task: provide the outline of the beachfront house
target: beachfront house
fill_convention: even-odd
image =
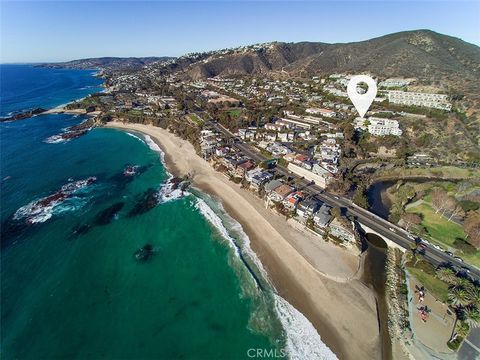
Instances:
[[[324,203],[320,208],[314,215],[313,219],[315,223],[318,227],[322,229],[326,228],[331,221],[332,221],[332,217],[330,213],[330,209],[332,208]]]
[[[274,189],[267,195],[269,199],[275,202],[282,202],[288,195],[294,191],[294,188],[288,185],[282,183],[280,186],[278,186]]]
[[[352,243],[356,240],[355,239],[353,228],[347,221],[341,221],[335,218],[336,219],[333,219],[329,226],[330,230],[330,234],[335,237],[348,243]]]
[[[251,160],[249,159],[237,165],[236,169],[235,170],[235,176],[237,177],[244,178],[247,171],[252,170],[255,166],[254,162]]]
[[[295,210],[297,206],[298,203],[303,199],[304,195],[303,193],[299,191],[295,191],[295,192],[289,194],[282,202],[285,208],[289,210]]]
[[[245,176],[246,180],[251,184],[249,185],[257,190],[260,186],[273,178],[272,174],[259,168],[256,168],[246,172]]]
[[[313,217],[314,213],[316,213],[320,207],[321,206],[321,202],[313,198],[309,198],[311,199],[302,200],[297,206],[297,210],[296,211],[298,216],[302,218],[306,218]]]

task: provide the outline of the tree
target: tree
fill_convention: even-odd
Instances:
[[[480,312],[476,306],[469,306],[464,309],[463,312],[465,318],[464,320],[470,327],[471,328],[476,328],[480,326]]]
[[[341,216],[341,210],[338,206],[334,206],[336,207],[333,207],[330,211],[331,214],[334,218],[339,219]]]
[[[355,204],[363,208],[368,208],[368,200],[365,193],[366,188],[365,185],[361,184],[356,187],[352,200]]]
[[[407,230],[409,229],[411,225],[417,225],[421,224],[422,220],[421,216],[417,214],[413,213],[405,213],[402,217],[403,222],[404,220],[405,225],[405,229]]]
[[[449,199],[447,192],[443,189],[439,188],[436,188],[431,192],[432,204],[435,209],[437,213],[442,210],[443,210],[446,204]]]
[[[480,287],[477,286],[473,284],[471,284],[467,289],[468,294],[471,305],[472,305],[478,308],[479,306],[480,308]]]
[[[460,286],[455,286],[450,289],[450,290],[448,294],[448,298],[450,303],[455,306],[459,307],[463,307],[469,304],[470,303],[469,298],[468,292],[462,287]]]
[[[454,216],[458,216],[463,218],[465,215],[465,213],[463,209],[460,205],[456,205],[454,209],[452,211],[451,209],[450,215],[448,219],[448,221],[452,221],[451,220]]]
[[[410,185],[402,185],[398,190],[397,195],[402,205],[406,204],[408,201],[414,197],[416,193],[414,187]]]
[[[480,248],[480,209],[475,211],[470,211],[468,212],[464,222],[464,229],[468,237],[468,242],[474,246],[478,249]]]
[[[444,268],[439,269],[436,274],[437,277],[441,280],[446,282],[451,285],[457,284],[456,283],[457,277],[454,271],[450,268],[448,268],[444,267]]]

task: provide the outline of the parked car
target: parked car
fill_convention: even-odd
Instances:
[[[449,251],[444,251],[447,255],[452,256],[453,256],[453,253]]]

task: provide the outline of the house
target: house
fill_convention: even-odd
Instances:
[[[251,186],[258,189],[260,186],[273,178],[272,174],[259,168],[256,168],[246,172],[245,179],[251,184]]]
[[[270,181],[265,184],[265,191],[268,197],[268,195],[274,190],[278,187],[284,183],[282,181],[278,179],[275,179]]]
[[[294,133],[278,133],[278,140],[282,142],[286,142],[293,141],[294,137]]]
[[[229,148],[227,147],[220,147],[215,149],[215,155],[219,157],[221,157],[226,156],[229,152]]]
[[[336,112],[332,110],[323,108],[307,108],[305,111],[306,113],[320,115],[324,117],[328,117],[331,118],[336,117]]]
[[[344,241],[349,243],[353,243],[355,241],[355,237],[352,226],[348,226],[346,223],[335,218],[330,224],[330,233],[331,235]]]
[[[321,228],[326,228],[332,219],[330,212],[331,207],[329,206],[324,203],[314,215],[313,219],[316,225]]]
[[[242,178],[245,177],[246,172],[253,169],[255,166],[255,165],[252,160],[249,159],[237,165],[237,166],[235,170],[235,176],[238,177]]]
[[[284,125],[275,123],[268,123],[266,124],[265,125],[265,129],[270,130],[278,131],[282,131],[285,127]]]
[[[288,185],[281,183],[283,184],[277,187],[268,195],[269,199],[275,202],[280,202],[284,200],[288,195],[294,191],[294,188]]]
[[[270,145],[265,149],[274,155],[275,156],[279,156],[293,152],[289,149],[289,148],[285,146],[278,143],[274,143]]]
[[[294,210],[297,206],[298,203],[303,199],[304,195],[303,193],[299,191],[294,191],[296,192],[291,193],[283,200],[283,204],[285,207],[286,208],[290,210]]]
[[[297,209],[296,211],[298,216],[305,218],[313,217],[314,213],[316,213],[320,207],[321,206],[321,202],[313,198],[309,198],[311,199],[302,200],[298,205],[297,203]]]

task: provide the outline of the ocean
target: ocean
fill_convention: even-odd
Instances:
[[[49,141],[68,127],[82,122],[86,117],[56,114],[0,124],[1,148],[1,352],[4,359],[74,358],[91,359],[238,359],[261,358],[324,359],[335,358],[303,315],[276,294],[255,254],[250,250],[248,238],[238,223],[227,214],[216,200],[193,188],[182,192],[169,184],[170,175],[163,164],[163,153],[147,136],[110,129],[97,128],[80,137],[66,141]],[[1,115],[38,107],[53,107],[100,90],[101,80],[93,77],[94,71],[45,69],[24,65],[1,65]]]

